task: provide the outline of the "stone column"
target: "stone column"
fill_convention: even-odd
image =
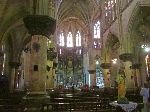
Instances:
[[[30,82],[29,80],[30,86],[30,92],[34,92],[36,93],[40,92],[41,93],[46,92],[46,72],[47,74],[46,70],[47,56],[47,38],[44,36],[38,35],[34,35],[33,37],[32,35],[31,50],[30,58],[32,62],[30,62],[30,67],[32,68],[30,72]]]
[[[142,80],[140,79],[142,79],[140,75],[140,68],[141,64],[135,63],[136,64],[131,64],[133,65],[129,68],[132,70],[132,74],[134,82],[134,87],[136,88],[141,86],[142,84]]]
[[[50,38],[50,35],[55,33],[56,21],[52,18],[49,17],[45,15],[29,15],[24,18],[24,23],[26,27],[28,30],[29,34],[33,35],[32,36],[31,47],[31,52],[30,57],[31,59],[30,64],[31,62],[30,67],[31,67],[29,72],[30,76],[29,75],[30,79],[29,80],[30,92],[37,93],[45,93],[46,91],[46,79],[47,73],[46,69],[47,65],[47,38]]]
[[[55,87],[55,69],[51,68],[50,69],[47,76],[46,83],[46,89],[50,89]]]
[[[13,92],[14,91],[15,81],[15,68],[12,68],[11,73],[10,81],[11,79],[10,86],[10,92]]]
[[[54,89],[56,86],[56,81],[55,83],[56,79],[55,68],[53,68],[52,75],[52,83],[54,85],[52,85]]]
[[[130,68],[130,67],[132,64],[132,62],[128,61],[124,62],[123,62],[125,69],[124,68],[126,79],[126,86],[129,90],[130,88],[133,89],[134,87],[134,81],[132,71]]]
[[[103,68],[104,80],[105,87],[110,87],[111,86],[110,75],[111,75],[110,70],[111,64],[109,63],[102,63],[100,66]]]
[[[17,75],[17,72],[16,72],[20,65],[20,63],[18,62],[11,62],[9,63],[12,69],[11,70],[10,84],[10,92],[13,92],[15,89],[15,79]]]
[[[46,88],[49,89],[54,88],[55,78],[55,69],[57,65],[58,64],[54,63],[56,61],[57,53],[56,54],[55,49],[54,40],[51,39],[48,43],[48,47],[47,54],[48,52],[47,57],[48,57],[47,62],[47,67],[50,68],[48,74],[48,78],[46,84]]]
[[[132,75],[133,75],[131,70],[130,67],[131,65],[132,67],[132,63],[133,55],[132,53],[124,53],[119,56],[119,57],[121,61],[122,65],[120,66],[124,68],[124,70],[126,78],[126,87],[129,88],[129,89],[134,87],[134,81],[132,79]]]
[[[96,73],[95,75],[96,71],[97,70],[88,70],[88,71],[90,75],[89,74],[90,78],[89,76],[90,80],[90,86],[96,86]]]
[[[88,86],[96,86],[96,69],[94,61],[92,60],[94,60],[91,56],[91,60],[89,60],[90,62],[89,61],[89,65],[88,69],[89,67],[88,73],[89,71],[89,82],[90,80],[89,84],[91,84]]]

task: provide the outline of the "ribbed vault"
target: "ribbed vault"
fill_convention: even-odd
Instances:
[[[58,22],[58,24],[59,24],[68,18],[73,17],[78,18],[78,20],[80,20],[85,24],[91,23],[90,22],[92,18],[97,18],[95,17],[99,14],[96,14],[101,12],[99,12],[99,8],[97,2],[93,0],[72,0],[72,2],[69,1],[71,0],[63,0],[58,10],[57,18]]]

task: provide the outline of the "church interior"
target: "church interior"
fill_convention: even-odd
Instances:
[[[140,95],[140,91],[145,82],[150,86],[150,4],[150,0],[0,0],[0,89],[0,112],[144,112],[143,109],[144,106],[142,96]],[[128,108],[123,109],[122,104],[126,104]]]

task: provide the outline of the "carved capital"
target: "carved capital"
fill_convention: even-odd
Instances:
[[[34,35],[43,35],[47,37],[50,37],[51,34],[54,34],[56,27],[56,20],[55,20],[52,18],[48,16],[44,15],[29,15],[23,18],[24,22],[24,23],[26,27],[28,30],[29,34]]]
[[[133,54],[131,53],[124,53],[120,55],[119,56],[120,60],[124,61],[124,62],[128,61],[132,61],[133,59]]]

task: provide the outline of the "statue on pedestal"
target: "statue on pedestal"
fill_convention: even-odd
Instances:
[[[120,103],[128,103],[128,101],[126,97],[125,98],[126,92],[126,85],[125,80],[126,78],[125,73],[123,68],[120,68],[118,74],[118,98],[117,102]]]

